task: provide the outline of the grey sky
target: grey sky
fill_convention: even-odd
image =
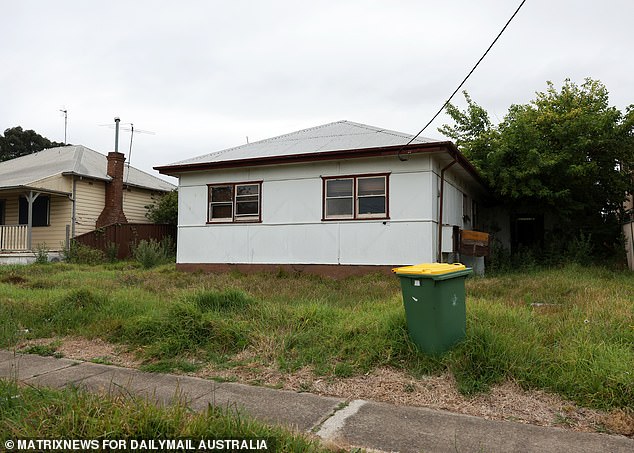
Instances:
[[[84,145],[104,153],[114,148],[114,131],[98,125],[112,123],[115,116],[157,135],[135,135],[131,164],[147,171],[151,168],[244,143],[247,135],[251,142],[323,123],[345,119],[414,134],[428,121],[477,60],[518,5],[520,0],[438,1],[417,0],[255,1],[65,1],[2,0],[0,36],[0,130],[19,125],[58,141],[63,141],[63,108],[68,109],[68,142]],[[495,122],[502,118],[511,103],[526,103],[551,80],[558,86],[567,77],[580,84],[586,76],[601,80],[611,93],[611,103],[621,109],[634,102],[634,61],[632,57],[634,2],[623,0],[529,0],[465,87],[476,101],[490,112]],[[449,120],[444,114],[422,135],[442,139],[436,128]],[[130,134],[123,132],[119,147],[127,153]],[[454,101],[463,106],[462,95]]]

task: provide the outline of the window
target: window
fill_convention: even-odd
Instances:
[[[388,174],[366,175],[335,177],[324,177],[323,200],[323,220],[335,220],[364,219],[377,218],[384,219],[389,218],[388,211]]]
[[[261,218],[260,208],[261,204],[261,182],[254,182],[252,183],[237,183],[217,184],[209,185],[209,203],[208,222],[220,223],[229,222],[259,222]]]
[[[4,200],[0,200],[0,225],[4,225],[5,223],[5,202]]]
[[[32,226],[35,227],[50,226],[50,197],[41,195],[40,195],[33,201],[32,212]],[[28,202],[25,197],[20,197],[19,202],[19,224],[23,225],[28,224]]]

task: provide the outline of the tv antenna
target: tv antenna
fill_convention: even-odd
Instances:
[[[115,151],[118,151],[118,130],[130,132],[129,155],[126,164],[129,168],[131,160],[132,149],[134,134],[137,133],[143,134],[156,135],[155,132],[135,128],[133,123],[120,123],[120,118],[115,118],[115,124],[101,124],[98,126],[107,127],[111,129],[116,129],[115,144]],[[120,127],[122,126],[130,126],[128,127]]]

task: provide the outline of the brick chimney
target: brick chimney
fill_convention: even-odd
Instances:
[[[123,182],[124,164],[125,158],[124,154],[117,152],[109,152],[107,156],[107,174],[113,179],[106,184],[105,201],[105,206],[96,223],[97,228],[117,223],[128,223],[123,210]]]

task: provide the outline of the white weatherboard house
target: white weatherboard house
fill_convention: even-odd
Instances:
[[[221,269],[231,264],[258,269],[266,265],[330,273],[345,273],[355,266],[391,266],[436,261],[452,251],[452,226],[476,230],[479,201],[486,196],[486,190],[476,171],[451,142],[419,138],[404,146],[413,136],[349,121],[338,121],[155,168],[162,173],[179,177],[178,236],[177,265],[183,269]]]

